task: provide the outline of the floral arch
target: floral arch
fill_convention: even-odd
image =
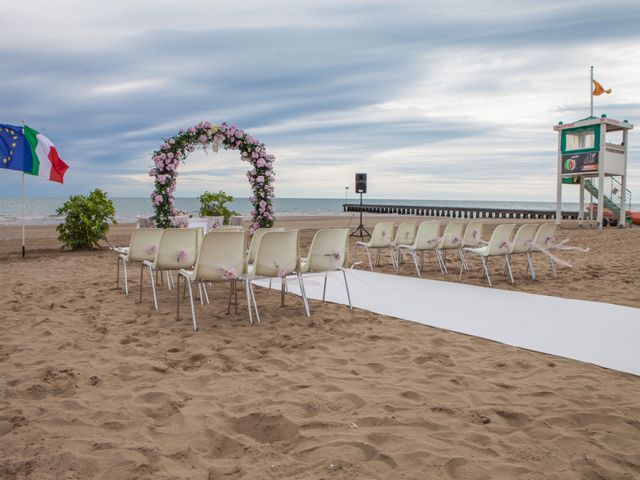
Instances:
[[[153,153],[154,166],[149,171],[149,175],[155,177],[154,190],[151,197],[155,212],[155,223],[160,228],[168,228],[172,226],[171,217],[177,214],[174,195],[179,164],[185,160],[188,154],[198,148],[206,149],[210,146],[216,153],[221,145],[226,149],[240,150],[242,161],[250,162],[251,169],[247,171],[247,177],[253,190],[253,196],[249,199],[254,208],[252,215],[251,233],[259,228],[271,227],[274,222],[272,200],[274,196],[274,186],[275,176],[273,170],[274,156],[267,154],[264,145],[237,127],[223,123],[218,126],[207,122],[202,122],[186,130],[180,130],[177,135],[165,140],[159,149]]]

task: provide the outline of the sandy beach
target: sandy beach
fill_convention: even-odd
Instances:
[[[129,297],[115,288],[115,254],[108,250],[73,252],[59,250],[54,226],[29,226],[27,259],[20,258],[20,227],[0,227],[1,279],[6,291],[1,310],[0,370],[3,380],[0,408],[0,478],[7,479],[470,479],[640,479],[640,377],[362,311],[314,301],[312,319],[304,318],[301,299],[290,295],[283,309],[278,292],[256,289],[263,323],[250,327],[243,302],[238,313],[226,314],[226,286],[217,285],[210,289],[212,305],[198,306],[200,332],[193,334],[188,317],[175,321],[175,293],[159,288],[160,310],[153,311],[147,289],[142,304],[136,303],[138,269],[132,271]],[[535,282],[524,276],[525,262],[515,262],[516,286],[508,284],[497,261],[491,273],[497,288],[640,307],[640,229],[583,229],[569,223],[559,233],[560,240],[591,249],[590,253],[564,252],[558,255],[572,263],[554,278],[539,258],[539,277]],[[352,216],[281,218],[276,225],[301,228],[302,251],[306,251],[316,228],[357,226]],[[128,245],[132,225],[116,225],[108,235],[109,245]],[[457,274],[441,275],[430,258],[423,277],[456,282]],[[483,285],[479,263],[473,262],[464,283]],[[397,223],[408,217],[370,216],[368,226],[389,217]],[[405,263],[400,274],[414,276],[413,264]],[[383,257],[382,272],[391,272],[388,257]]]

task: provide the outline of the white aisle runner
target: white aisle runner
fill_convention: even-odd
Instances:
[[[587,362],[613,369],[640,375],[640,309],[590,301],[575,300],[460,284],[357,270],[348,270],[347,274],[353,307],[385,315],[501,342],[510,345]],[[329,274],[326,299],[332,303],[347,304],[347,299],[341,272]],[[322,299],[323,275],[317,276],[305,276],[305,287],[309,298]],[[288,286],[292,293],[299,294],[297,280],[289,279]],[[279,288],[279,282],[273,281],[273,288]],[[259,281],[257,285],[266,286],[267,282]]]

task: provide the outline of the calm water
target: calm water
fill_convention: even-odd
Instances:
[[[276,198],[273,203],[277,215],[329,215],[342,214],[342,206],[346,199]],[[364,203],[374,204],[379,203],[384,204],[472,207],[555,210],[555,202],[513,202],[479,201],[414,200],[367,199]],[[65,198],[26,198],[25,203],[25,222],[29,224],[59,224],[59,217],[55,217],[55,210],[64,203]],[[134,222],[137,216],[151,216],[153,212],[151,204],[148,198],[112,198],[116,211],[118,222]],[[21,206],[19,198],[0,198],[0,224],[20,224]],[[179,209],[188,211],[197,215],[199,208],[199,201],[194,198],[178,198],[176,202]],[[247,198],[236,198],[230,207],[242,214],[248,214],[251,210],[251,206]],[[576,211],[579,206],[575,203],[563,203],[563,210]],[[348,201],[355,203],[356,199],[352,198]]]

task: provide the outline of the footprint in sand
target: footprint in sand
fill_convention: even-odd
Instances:
[[[252,438],[261,443],[273,443],[282,441],[295,439],[299,434],[299,425],[290,420],[280,413],[272,414],[260,412],[255,412],[248,415],[231,420],[231,428],[238,433]]]

